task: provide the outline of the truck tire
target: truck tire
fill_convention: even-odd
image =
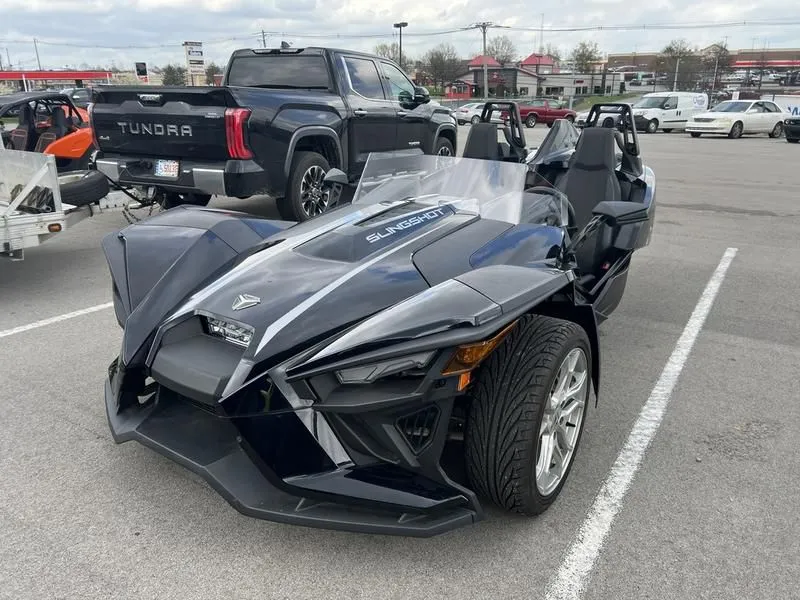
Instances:
[[[569,474],[583,430],[592,378],[591,346],[586,332],[576,323],[539,315],[526,315],[480,367],[469,394],[471,401],[465,432],[465,447],[467,475],[475,492],[502,508],[526,515],[535,515],[544,512],[558,496]]]
[[[109,186],[108,181],[102,173],[94,170],[73,171],[58,176],[60,193],[62,202],[76,206],[84,206],[97,202],[109,193]]]
[[[455,156],[455,151],[452,144],[449,139],[442,136],[436,139],[436,143],[434,149],[434,154],[444,156]]]
[[[651,119],[648,123],[646,127],[646,132],[650,134],[654,134],[658,131],[659,123],[657,119]]]
[[[323,155],[312,151],[297,151],[292,159],[286,193],[285,197],[277,200],[278,211],[283,219],[300,222],[308,220],[328,210],[329,206],[330,192],[322,190],[322,182],[325,175],[331,168],[329,163]]]

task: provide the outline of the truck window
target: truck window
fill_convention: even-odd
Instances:
[[[279,55],[261,54],[252,56],[242,56],[233,58],[228,74],[227,85],[234,86],[293,89],[291,88],[312,89],[329,89],[330,83],[328,68],[323,55]]]
[[[400,102],[409,102],[413,100],[414,94],[414,86],[400,70],[388,63],[381,62],[384,74],[390,85],[391,95],[392,100]]]
[[[380,77],[376,65],[372,60],[352,57],[343,57],[352,89],[357,93],[362,96],[369,99],[385,99]]]

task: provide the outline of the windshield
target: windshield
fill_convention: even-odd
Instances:
[[[646,97],[642,98],[632,105],[633,108],[662,108],[668,99],[668,96],[660,96],[656,97]]]
[[[715,106],[713,110],[715,112],[745,112],[752,104],[751,102],[729,101],[725,101]]]
[[[323,56],[319,55],[308,55],[261,54],[253,56],[233,57],[227,79],[227,85],[234,86],[271,88],[278,89],[328,89],[330,85],[327,65]]]
[[[565,197],[556,190],[539,190],[535,193],[524,192],[528,170],[526,164],[456,157],[420,154],[403,151],[370,153],[353,200],[353,204],[370,204],[399,202],[404,201],[431,207],[448,206],[456,212],[478,215],[483,218],[516,224],[527,223],[561,226],[568,221]]]

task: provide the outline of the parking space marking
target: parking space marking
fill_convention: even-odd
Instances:
[[[557,572],[549,583],[545,596],[546,600],[578,600],[583,592],[606,537],[616,516],[622,507],[623,500],[648,448],[658,429],[675,386],[707,317],[733,259],[737,252],[738,248],[728,248],[708,282],[695,308],[647,401],[643,407],[624,445],[603,484]]]
[[[56,316],[6,330],[0,332],[0,338],[2,338],[25,332],[57,323],[77,317],[93,313],[113,307],[113,302],[101,304]]]

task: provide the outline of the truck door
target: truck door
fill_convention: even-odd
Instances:
[[[349,163],[349,175],[360,176],[370,153],[394,150],[397,146],[397,122],[396,109],[392,101],[386,98],[377,64],[370,58],[343,55],[339,55],[337,59],[343,69],[347,84],[342,92],[349,107],[348,130],[347,134]]]
[[[426,136],[426,129],[431,122],[431,108],[425,104],[418,104],[414,102],[415,86],[400,69],[387,61],[380,61],[385,89],[387,96],[392,102],[396,112],[397,126],[397,150],[421,148],[424,152],[432,152],[432,148],[425,148],[426,140],[433,135]]]

